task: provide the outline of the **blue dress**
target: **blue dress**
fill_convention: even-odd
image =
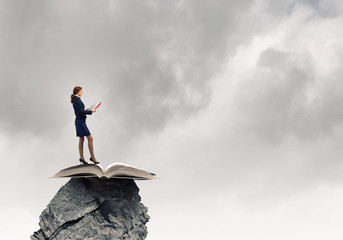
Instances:
[[[73,106],[76,118],[75,117],[76,136],[78,137],[83,136],[87,136],[91,134],[86,124],[86,122],[87,114],[91,115],[92,113],[92,111],[90,110],[86,110],[84,109],[85,107],[83,103],[80,98],[81,97],[75,96],[74,97],[73,102]]]

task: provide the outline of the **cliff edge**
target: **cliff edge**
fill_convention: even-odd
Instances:
[[[88,178],[72,178],[63,186],[60,189],[40,216],[40,229],[31,236],[31,240],[43,240],[47,239],[51,240],[82,239],[118,239],[123,240],[127,239],[134,240],[138,240],[145,239],[147,235],[147,229],[145,225],[150,218],[147,214],[147,208],[140,202],[139,189],[133,179],[110,179]]]

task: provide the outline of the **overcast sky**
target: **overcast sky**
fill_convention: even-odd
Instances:
[[[0,152],[2,157],[0,239],[26,239],[38,228],[39,216],[58,190],[69,179],[47,179],[61,169],[78,163],[78,142],[74,123],[75,115],[69,98],[76,85],[83,87],[82,101],[88,106],[102,100],[102,104],[97,112],[87,118],[87,125],[94,139],[95,156],[104,168],[114,162],[123,162],[156,173],[160,180],[137,182],[143,204],[149,208],[148,240],[196,239],[275,240],[341,240],[343,219],[343,85],[342,81],[343,45],[343,3],[339,0],[195,0],[191,1],[47,0],[1,0],[0,5],[0,99],[3,104],[0,116]],[[89,154],[86,143],[84,147],[87,161]]]

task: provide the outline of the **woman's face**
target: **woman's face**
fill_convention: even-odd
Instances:
[[[82,96],[83,92],[82,93],[82,88],[77,94],[77,95]]]

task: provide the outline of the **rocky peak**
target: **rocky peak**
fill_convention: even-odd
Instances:
[[[51,240],[82,239],[119,239],[123,240],[127,239],[134,240],[138,240],[145,239],[147,235],[147,229],[145,225],[148,221],[147,208],[140,202],[139,189],[133,179],[110,179],[88,178],[72,178],[63,186],[60,189],[40,216],[40,229],[31,236],[32,240],[40,240],[47,239]]]

